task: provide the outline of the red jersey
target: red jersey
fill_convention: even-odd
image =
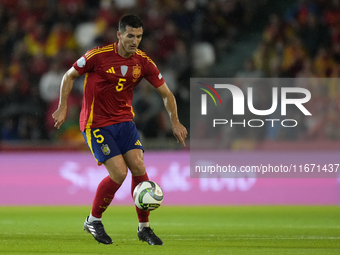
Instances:
[[[87,52],[76,62],[73,65],[80,75],[85,74],[83,102],[80,117],[80,128],[83,132],[87,128],[92,128],[101,127],[132,120],[134,116],[134,111],[132,105],[133,93],[133,89],[138,85],[142,78],[145,78],[156,88],[164,84],[164,80],[155,64],[145,53],[138,49],[131,57],[127,58],[122,57],[117,53],[117,43],[102,47],[97,47]]]

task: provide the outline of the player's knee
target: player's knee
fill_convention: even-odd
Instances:
[[[133,176],[137,176],[144,175],[146,171],[145,170],[145,166],[143,161],[137,163],[130,169]]]
[[[110,171],[109,174],[110,178],[114,181],[119,184],[122,184],[124,181],[127,175],[127,169],[125,170],[121,169],[121,170],[114,171]]]

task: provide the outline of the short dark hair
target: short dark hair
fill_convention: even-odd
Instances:
[[[126,15],[121,18],[119,22],[119,31],[121,32],[125,32],[126,30],[126,26],[129,26],[133,28],[138,28],[143,27],[143,22],[135,15],[129,14],[131,15]]]

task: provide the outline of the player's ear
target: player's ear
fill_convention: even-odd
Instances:
[[[118,41],[120,39],[121,33],[120,31],[117,31],[117,35]]]

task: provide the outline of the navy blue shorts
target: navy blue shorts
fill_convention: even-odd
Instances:
[[[121,122],[123,123],[114,124],[109,126],[98,128],[86,129],[85,132],[82,132],[85,140],[88,146],[98,163],[98,164],[103,163],[110,158],[121,154],[123,155],[130,150],[135,149],[143,149],[137,129],[133,122]]]

